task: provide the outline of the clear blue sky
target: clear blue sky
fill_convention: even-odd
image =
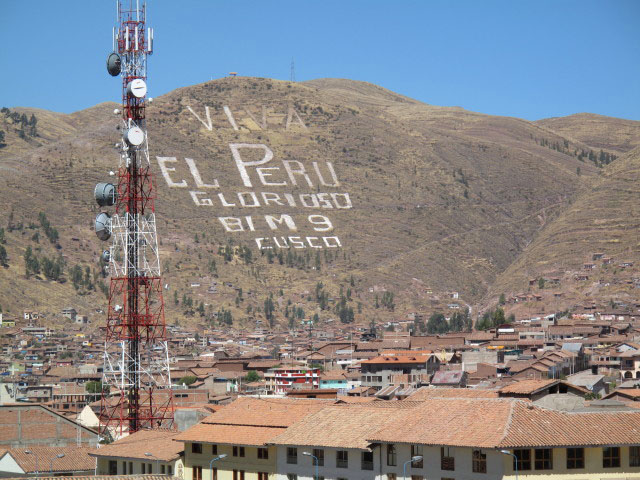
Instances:
[[[149,0],[149,22],[155,29],[155,54],[150,58],[149,85],[152,97],[237,70],[240,75],[289,79],[291,57],[295,58],[297,81],[331,76],[368,81],[433,105],[460,106],[473,111],[532,119],[586,112],[640,120],[640,0],[510,0],[500,1],[414,0],[286,0],[255,1],[233,0]],[[111,28],[115,23],[115,0],[2,0],[0,20],[0,106],[33,106],[67,113],[108,100],[119,101],[118,81],[107,75],[104,61],[111,48]]]

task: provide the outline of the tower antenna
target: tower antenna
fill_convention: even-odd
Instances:
[[[122,108],[113,113],[121,114],[120,127],[123,139],[116,145],[120,154],[117,186],[102,182],[95,187],[95,199],[101,207],[116,207],[113,215],[101,211],[96,220],[96,233],[101,240],[112,238],[111,247],[101,255],[111,274],[104,350],[103,383],[100,419],[100,432],[113,439],[144,429],[169,428],[173,425],[173,404],[170,373],[154,203],[156,197],[150,167],[146,119],[147,93],[147,57],[153,53],[153,29],[146,27],[146,2],[138,0],[117,0],[118,23],[113,32],[114,52],[109,55],[106,68],[111,76],[122,76]]]
[[[290,67],[290,80],[291,82],[295,82],[296,81],[295,72],[295,64],[294,59],[292,56]]]

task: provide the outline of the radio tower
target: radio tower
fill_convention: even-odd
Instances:
[[[113,28],[113,51],[107,59],[107,70],[111,76],[122,75],[122,100],[121,121],[122,140],[116,146],[120,152],[117,187],[109,183],[101,183],[96,186],[95,193],[96,200],[101,207],[115,206],[113,215],[103,212],[98,215],[95,224],[96,233],[101,240],[113,239],[110,249],[103,252],[102,259],[108,266],[111,275],[104,351],[103,386],[100,421],[101,433],[114,439],[142,429],[169,428],[173,425],[173,405],[166,331],[154,208],[155,192],[150,166],[146,126],[147,60],[153,49],[153,30],[145,26],[146,3],[140,4],[139,0],[117,0],[118,26]]]

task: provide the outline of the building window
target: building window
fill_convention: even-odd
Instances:
[[[117,475],[117,461],[113,460],[110,460],[108,464],[108,467],[109,475]]]
[[[516,464],[516,459],[514,459],[513,464],[513,468],[520,471],[531,470],[531,451],[528,449],[515,449],[513,452],[517,459],[517,467]]]
[[[290,464],[297,464],[297,448],[293,447],[288,447],[287,450],[287,463]]]
[[[364,470],[373,470],[374,465],[373,462],[373,452],[371,451],[365,451],[361,453],[361,469]]]
[[[233,446],[232,451],[232,455],[235,457],[245,457],[245,447],[241,446]]]
[[[338,450],[336,453],[336,464],[337,468],[348,468],[348,451],[344,450]]]
[[[620,447],[603,447],[603,468],[616,468],[620,467]]]
[[[235,470],[234,468],[233,473],[233,480],[245,480],[245,471],[239,470]]]
[[[211,447],[211,451],[212,455],[218,455],[218,445],[216,444],[212,444]]]
[[[455,461],[453,455],[453,450],[449,447],[441,447],[441,470],[446,470],[451,471],[455,470]]]
[[[584,468],[584,448],[567,448],[567,469],[580,469]]]
[[[486,455],[480,450],[472,450],[472,471],[475,473],[487,473],[487,468]]]
[[[394,444],[388,444],[387,447],[387,465],[390,466],[396,466],[397,464],[397,453],[396,448]]]
[[[126,475],[127,469],[127,463],[123,461],[122,464],[122,474],[125,475]]]
[[[202,444],[200,443],[192,443],[191,446],[192,453],[197,454],[201,454],[202,452]]]
[[[129,475],[132,475],[133,473],[133,462],[129,462]]]
[[[287,480],[297,480],[297,475],[295,474],[290,474],[292,473],[288,474],[287,475]]]
[[[153,473],[152,464],[150,463],[148,464],[147,465],[148,473],[151,474]]]
[[[632,446],[630,447],[629,448],[629,466],[633,467],[637,467],[640,466],[640,446]]]
[[[193,480],[202,480],[202,466],[194,466],[192,469]]]
[[[422,445],[411,445],[411,458],[418,456],[423,457],[423,449]],[[423,458],[422,458],[418,461],[412,462],[411,465],[412,468],[423,468]]]
[[[258,448],[257,451],[257,455],[258,459],[267,459],[269,458],[268,453],[268,449],[266,448]]]
[[[170,465],[168,465],[167,468],[167,474],[170,476],[174,475],[173,474],[172,466]],[[217,476],[216,478],[214,475],[213,480],[217,480]],[[215,472],[215,469],[214,470]]]
[[[258,472],[258,480],[268,480],[268,473],[264,472]]]
[[[552,449],[535,449],[535,470],[550,470],[553,468],[552,463]]]
[[[324,466],[324,450],[322,449],[313,449],[313,455],[317,458],[317,462],[318,466]]]
[[[160,472],[163,476],[166,472],[165,471],[165,465],[163,465],[165,464],[161,465],[161,470]]]
[[[141,472],[142,474],[146,474],[146,464],[143,462],[141,465]]]

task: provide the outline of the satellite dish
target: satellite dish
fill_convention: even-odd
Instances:
[[[135,126],[128,129],[125,133],[124,137],[128,144],[134,146],[138,146],[142,144],[144,140],[144,132],[138,127]]]
[[[116,189],[114,185],[110,183],[98,183],[95,188],[94,193],[95,198],[99,206],[103,207],[106,206],[111,206],[116,203],[117,195]]]
[[[109,263],[111,258],[110,250],[104,250],[101,255],[101,259],[106,263]]]
[[[107,59],[107,69],[108,73],[112,76],[116,76],[120,74],[121,70],[121,59],[118,54],[114,52],[109,55]]]
[[[113,113],[116,115],[118,115],[120,112],[120,110],[118,109],[114,109]]]
[[[147,91],[147,86],[143,79],[135,79],[128,83],[127,88],[127,94],[134,97],[138,98],[142,98],[146,95]]]
[[[99,239],[104,241],[108,240],[111,236],[111,217],[106,213],[103,212],[98,214],[95,220],[95,230],[96,234]]]

